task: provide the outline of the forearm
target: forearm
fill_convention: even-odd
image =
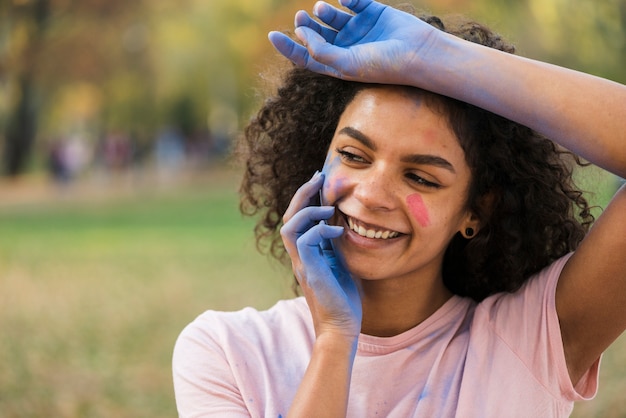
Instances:
[[[411,84],[470,103],[532,128],[592,162],[621,176],[626,176],[626,90],[626,86],[583,73],[541,62],[524,58],[460,40],[447,34],[441,35],[419,65],[423,70],[408,72],[415,75]]]
[[[332,336],[318,338],[314,345],[311,359],[287,417],[314,417],[318,418],[329,417],[345,417],[347,408],[352,367],[356,350],[356,340],[350,341]]]

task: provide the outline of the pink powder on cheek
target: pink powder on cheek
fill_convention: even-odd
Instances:
[[[431,224],[430,223],[429,214],[426,207],[420,194],[415,193],[410,195],[406,197],[407,204],[413,216],[420,226],[425,227]]]

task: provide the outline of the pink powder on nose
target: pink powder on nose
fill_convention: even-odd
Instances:
[[[430,224],[429,214],[426,207],[420,194],[415,193],[408,196],[406,200],[411,213],[416,220],[420,226],[425,227]]]

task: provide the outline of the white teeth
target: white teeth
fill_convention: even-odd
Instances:
[[[400,233],[393,231],[378,231],[370,229],[370,230],[366,229],[362,226],[356,224],[352,218],[348,217],[348,222],[349,228],[361,236],[369,238],[383,239],[396,238]]]

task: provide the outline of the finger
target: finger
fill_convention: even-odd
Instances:
[[[332,241],[330,240],[323,240],[320,244],[320,249],[321,247],[322,251],[331,253],[334,252],[334,249],[332,245]]]
[[[285,223],[281,229],[281,234],[284,238],[288,238],[292,236],[296,238],[303,234],[321,221],[329,219],[334,213],[335,208],[331,206],[310,206],[302,209],[298,212],[286,223]]]
[[[298,27],[307,27],[321,35],[327,42],[334,43],[337,33],[336,31],[328,27],[321,25],[316,21],[310,17],[305,11],[300,11],[296,13],[294,25],[295,24],[296,29]]]
[[[299,256],[296,243],[300,236],[305,233],[324,219],[330,218],[334,212],[334,207],[307,207],[298,212],[292,219],[281,227],[280,232],[283,244],[293,263],[298,264],[298,260]]]
[[[303,249],[307,247],[316,247],[319,251],[320,247],[320,243],[326,240],[337,238],[342,235],[344,231],[343,227],[330,225],[324,223],[320,223],[311,228],[299,237],[297,241],[298,247],[299,249]]]
[[[277,51],[298,66],[303,67],[311,60],[308,50],[303,46],[296,42],[288,36],[281,32],[275,31],[271,31],[268,35],[269,40]]]
[[[350,302],[345,299],[348,294],[356,300],[360,301],[359,295],[354,283],[348,273],[340,264],[335,254],[320,250],[320,243],[336,238],[344,232],[342,227],[319,224],[305,233],[298,239],[297,246],[301,262],[299,280],[305,280],[308,287],[313,289],[319,299],[331,304],[336,304],[335,308]]]
[[[326,258],[320,247],[320,245],[323,241],[336,238],[343,234],[343,227],[333,226],[325,224],[318,224],[307,231],[298,238],[296,242],[297,249],[302,265],[306,266],[308,277],[325,276],[332,275],[332,271]]]
[[[305,68],[318,73],[332,76],[338,78],[342,78],[342,74],[332,65],[337,59],[344,50],[329,43],[319,34],[306,27],[298,27],[295,31],[296,36],[300,39],[307,49],[308,57],[304,65]]]
[[[350,301],[353,312],[361,312],[360,303],[361,305],[361,291],[359,282],[354,280],[347,269],[345,262],[341,253],[334,251],[326,251],[322,251],[326,262],[333,274],[338,284]]]
[[[334,250],[322,250],[322,253],[325,259],[327,264],[333,272],[337,279],[344,275],[343,273],[344,269],[342,264]],[[331,240],[324,240],[329,242]]]
[[[341,30],[345,25],[353,16],[353,15],[340,10],[327,3],[320,1],[315,4],[313,10],[313,14],[317,17],[325,24],[331,27],[337,31]]]
[[[339,2],[342,6],[347,8],[351,10],[356,13],[359,13],[366,9],[368,6],[372,5],[376,8],[381,7],[385,7],[379,3],[372,0],[339,0]]]
[[[312,200],[316,198],[322,186],[324,179],[324,173],[316,172],[310,180],[298,189],[292,198],[288,207],[283,216],[283,223],[287,223],[295,214],[305,207],[310,205]]]

